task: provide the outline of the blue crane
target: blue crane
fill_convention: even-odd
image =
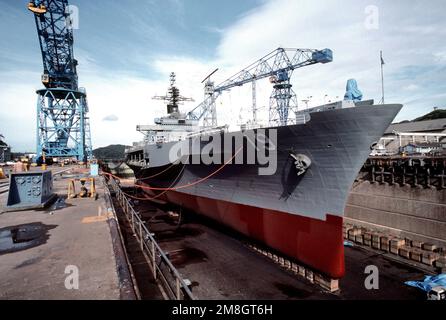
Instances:
[[[28,9],[34,14],[43,62],[43,69],[42,82],[45,88],[37,91],[38,96],[37,111],[37,153],[39,157],[44,154],[49,157],[76,157],[78,161],[86,161],[92,157],[91,137],[89,124],[87,96],[85,88],[78,88],[77,61],[74,57],[73,48],[74,39],[69,5],[67,0],[31,0],[28,5]]]
[[[271,125],[283,125],[292,124],[295,120],[289,116],[290,112],[297,113],[297,99],[290,82],[294,70],[304,67],[320,63],[325,64],[333,61],[333,55],[332,50],[328,49],[319,50],[313,49],[296,49],[278,48],[225,81],[219,85],[215,87],[209,76],[205,85],[206,95],[206,99],[198,106],[188,114],[189,118],[197,120],[205,119],[204,126],[215,126],[216,122],[215,101],[224,91],[250,83],[253,83],[253,90],[255,90],[255,81],[268,78],[275,88],[270,99],[270,108],[269,121]],[[255,93],[253,92],[253,99],[255,102]],[[255,106],[253,106],[253,112],[255,115]]]

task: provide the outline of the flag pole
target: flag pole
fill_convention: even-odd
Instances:
[[[384,82],[384,78],[383,67],[385,63],[383,59],[382,51],[380,51],[381,65],[381,74],[382,90],[382,98],[381,103],[384,104],[385,104],[385,95]]]

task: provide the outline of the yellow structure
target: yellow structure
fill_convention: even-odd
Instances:
[[[45,14],[47,11],[47,9],[43,4],[39,6],[35,6],[34,3],[30,2],[27,7],[29,8],[27,9],[36,14]]]
[[[68,184],[68,188],[67,195],[68,199],[81,198],[96,198],[97,194],[95,183],[95,178],[82,178],[80,179],[71,179]],[[76,193],[76,189],[75,184],[78,180],[79,181],[81,185],[79,193]],[[86,184],[88,181],[89,183],[90,190],[87,189]]]
[[[6,177],[4,173],[2,168],[0,168],[0,179],[6,179]]]
[[[46,159],[46,154],[44,150],[42,153],[42,171],[43,171],[47,170]]]

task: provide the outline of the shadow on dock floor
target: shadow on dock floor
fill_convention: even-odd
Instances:
[[[268,259],[253,252],[246,245],[248,240],[241,235],[204,217],[189,213],[183,213],[182,224],[178,225],[178,219],[169,212],[169,207],[137,202],[136,210],[140,213],[149,228],[154,234],[162,249],[169,253],[172,262],[180,271],[182,275],[193,283],[193,293],[199,299],[224,299],[247,300],[263,299],[284,300],[425,300],[423,293],[404,284],[405,281],[423,278],[424,274],[420,271],[388,260],[384,257],[357,247],[347,248],[345,253],[347,274],[341,281],[341,290],[334,294],[326,292],[307,281],[281,268]],[[366,290],[364,283],[366,278],[365,269],[369,265],[376,265],[380,272],[380,290]]]
[[[56,225],[45,225],[39,222],[34,223],[26,224],[16,226],[8,227],[0,229],[0,256],[4,254],[21,251],[36,247],[46,243],[50,237],[49,231],[57,227]]]

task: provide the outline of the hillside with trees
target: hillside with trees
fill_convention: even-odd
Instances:
[[[128,147],[124,145],[111,145],[106,147],[100,148],[93,150],[93,153],[96,158],[100,160],[106,159],[121,160],[125,159],[125,149]]]

